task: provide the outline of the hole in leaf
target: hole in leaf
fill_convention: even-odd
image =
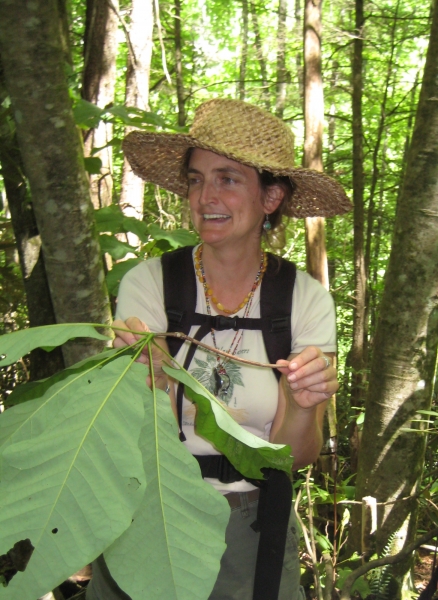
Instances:
[[[8,584],[18,571],[23,572],[26,568],[34,549],[33,545],[29,539],[25,539],[17,542],[6,554],[0,556],[0,579],[2,579]]]
[[[6,359],[7,355],[3,354],[0,355],[0,360],[2,360]]]
[[[53,530],[52,528],[52,534],[54,534],[58,533],[58,528],[54,528]]]

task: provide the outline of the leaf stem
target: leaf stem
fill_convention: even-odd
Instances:
[[[205,349],[210,352],[223,356],[231,360],[245,364],[267,368],[278,368],[278,364],[264,363],[245,359],[218,349],[193,338],[181,332],[150,332],[130,330],[131,329],[110,326],[113,330],[126,331],[134,334],[143,336],[147,335],[151,335],[154,337],[175,337],[195,344]]]

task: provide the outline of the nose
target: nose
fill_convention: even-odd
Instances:
[[[199,188],[196,191],[197,196],[197,200],[201,205],[205,205],[209,204],[213,202],[217,199],[216,188],[213,181],[205,180],[199,184]]]

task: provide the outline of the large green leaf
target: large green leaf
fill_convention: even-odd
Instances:
[[[8,397],[6,402],[7,406],[12,406],[42,397],[52,385],[59,381],[63,380],[75,373],[79,375],[85,371],[93,368],[105,360],[109,360],[114,357],[120,354],[120,350],[112,349],[108,349],[103,352],[87,358],[80,362],[57,373],[49,378],[42,380],[29,382],[16,386]],[[2,430],[0,427],[0,453],[2,448]]]
[[[125,257],[129,253],[135,253],[136,248],[132,246],[125,242],[119,241],[115,236],[104,234],[99,235],[99,241],[102,252],[107,252],[115,260],[119,260]]]
[[[195,600],[205,600],[211,592],[219,570],[220,559],[225,549],[224,537],[230,510],[225,498],[202,479],[198,463],[179,440],[176,421],[167,394],[158,390],[156,401],[147,397],[145,426],[141,435],[141,445],[148,484],[146,494],[130,528],[105,552],[105,557],[112,574],[121,587],[135,600]]]
[[[11,365],[32,350],[38,347],[52,348],[61,345],[70,339],[81,337],[89,337],[102,340],[110,340],[110,338],[97,332],[96,326],[89,324],[66,323],[66,324],[51,325],[20,330],[4,335],[0,337],[0,366]]]
[[[172,248],[178,248],[182,246],[193,245],[197,243],[197,236],[193,233],[185,229],[171,230],[163,230],[154,224],[149,224],[149,231],[152,237],[156,240],[166,240],[170,244]]]
[[[125,216],[122,223],[123,230],[126,232],[131,232],[135,234],[143,243],[147,243],[150,239],[149,228],[145,222],[134,217],[129,217]]]
[[[83,129],[89,129],[97,127],[106,109],[102,109],[91,103],[83,99],[78,99],[73,108],[73,113],[76,125]]]
[[[0,554],[4,554],[18,541],[28,538],[35,548],[25,571],[16,575],[5,590],[0,588],[0,597],[9,600],[32,600],[45,593],[98,555],[128,528],[145,491],[146,482],[142,458],[139,448],[139,436],[144,420],[144,405],[142,396],[147,369],[126,355],[97,368],[84,370],[83,374],[73,373],[51,386],[43,396],[10,409],[0,416],[0,429],[5,431],[0,496]]]
[[[84,162],[85,170],[90,174],[100,174],[102,166],[102,160],[98,157],[84,157]]]
[[[97,231],[100,233],[106,232],[115,233],[120,233],[124,231],[122,224],[125,217],[124,216],[119,206],[115,204],[110,205],[94,211],[94,215]]]
[[[112,114],[120,119],[121,122],[126,125],[132,125],[138,127],[152,125],[161,128],[168,128],[170,127],[160,116],[153,112],[149,112],[135,107],[128,107],[124,105],[115,105],[105,110],[106,112]]]
[[[264,479],[261,469],[270,467],[290,473],[292,468],[292,459],[289,446],[272,444],[247,431],[236,422],[212,394],[186,371],[169,367],[163,367],[170,376],[184,384],[186,396],[197,404],[196,421],[195,425],[197,433],[207,439],[221,452],[227,457],[237,470],[248,478],[257,479]]]

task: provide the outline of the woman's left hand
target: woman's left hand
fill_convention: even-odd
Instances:
[[[301,408],[310,409],[323,402],[336,393],[339,387],[336,370],[333,365],[334,357],[334,353],[330,353],[324,354],[321,349],[314,346],[309,346],[300,353],[291,357],[287,360],[281,360],[277,361],[278,368],[281,373],[285,375],[287,385],[294,400]]]

